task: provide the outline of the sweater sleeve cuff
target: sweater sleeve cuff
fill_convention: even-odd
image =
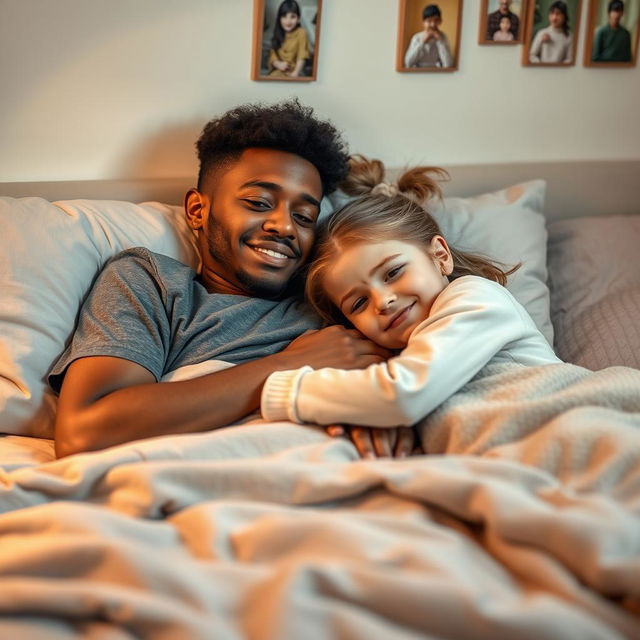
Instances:
[[[268,421],[288,420],[301,424],[303,423],[296,411],[297,397],[301,381],[305,374],[313,370],[309,365],[299,369],[286,371],[278,371],[270,374],[264,385],[261,396],[261,413],[263,418]]]

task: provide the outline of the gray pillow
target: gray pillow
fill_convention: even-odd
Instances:
[[[640,368],[640,215],[579,218],[560,221],[549,225],[548,258],[549,285],[551,294],[551,317],[555,334],[554,347],[563,360],[594,370],[616,365]]]

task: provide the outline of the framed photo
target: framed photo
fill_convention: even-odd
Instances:
[[[521,43],[524,29],[524,15],[523,11],[525,0],[482,0],[481,4],[479,26],[479,44],[511,45]]]
[[[522,64],[526,66],[568,67],[575,65],[580,20],[581,0],[529,0],[527,14],[524,42]]]
[[[590,0],[587,28],[584,62],[585,66],[598,67],[632,67],[636,65],[640,27],[640,0]]]
[[[309,82],[316,79],[319,50],[321,11],[322,0],[254,0],[254,19],[252,69],[252,80],[269,81]]]
[[[462,10],[463,0],[440,0],[435,3],[424,0],[400,0],[399,9],[399,23],[397,43],[396,70],[400,72],[450,72],[458,69]]]

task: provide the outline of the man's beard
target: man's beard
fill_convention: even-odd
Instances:
[[[288,285],[287,281],[280,283],[271,281],[266,278],[257,279],[236,266],[235,271],[225,273],[225,279],[232,277],[246,292],[248,296],[269,299],[276,299],[282,296]],[[219,264],[224,265],[228,265],[232,262],[228,259],[232,254],[231,248],[231,240],[222,228],[217,225],[211,225],[207,239],[207,246],[209,251]]]

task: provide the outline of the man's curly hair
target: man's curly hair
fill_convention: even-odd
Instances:
[[[304,158],[316,167],[320,175],[324,194],[331,193],[348,174],[348,152],[346,144],[340,133],[330,122],[317,119],[311,107],[301,105],[298,99],[291,99],[274,105],[254,104],[241,105],[208,122],[196,144],[200,165],[198,180],[198,189],[202,188],[204,181],[216,170],[238,159],[246,148],[269,148],[291,153]]]

